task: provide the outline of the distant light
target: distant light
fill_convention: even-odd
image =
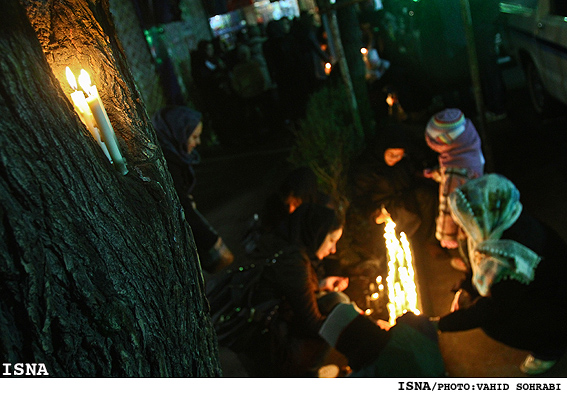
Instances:
[[[330,0],[330,4],[335,4],[336,2],[336,0]]]
[[[363,55],[366,55],[368,52],[369,51],[365,48],[361,48],[360,51]]]

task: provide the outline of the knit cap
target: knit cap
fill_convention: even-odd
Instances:
[[[431,138],[440,143],[446,144],[450,144],[464,132],[466,128],[466,120],[464,115],[461,110],[454,108],[449,108],[439,112],[430,119],[426,128],[426,132],[429,136]]]

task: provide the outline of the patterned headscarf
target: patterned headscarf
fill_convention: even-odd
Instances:
[[[519,200],[519,192],[512,182],[500,175],[490,174],[477,179],[469,181],[449,195],[449,202],[455,222],[462,227],[468,237],[469,255],[473,277],[473,283],[481,295],[485,296],[489,294],[492,285],[506,278],[511,278],[527,284],[533,280],[535,270],[541,258],[530,249],[512,240],[501,240],[502,233],[514,224],[522,212],[522,205]]]
[[[163,150],[166,150],[174,154],[185,163],[190,164],[193,162],[193,156],[187,152],[187,141],[203,118],[201,113],[185,106],[171,106],[160,110],[152,117],[152,122],[156,131],[159,142]]]

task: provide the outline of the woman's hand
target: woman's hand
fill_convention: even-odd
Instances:
[[[376,323],[381,329],[388,331],[392,326],[390,323],[384,320],[379,319]]]
[[[458,248],[458,241],[454,240],[442,240],[441,239],[440,244],[443,248],[450,249],[454,249]]]
[[[460,289],[461,290],[457,291],[452,302],[451,307],[451,312],[454,312],[461,309],[467,309],[472,303],[474,301],[471,296],[467,291]]]
[[[382,224],[386,222],[388,218],[390,218],[391,217],[389,213],[380,212],[375,218],[375,223],[378,224]]]
[[[341,292],[345,290],[348,286],[349,282],[349,277],[330,276],[323,279],[319,282],[319,289],[322,291],[337,292]]]

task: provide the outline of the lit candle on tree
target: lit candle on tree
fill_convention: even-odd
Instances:
[[[120,151],[116,136],[105,109],[98,93],[96,85],[91,85],[90,77],[86,71],[82,69],[79,76],[79,83],[84,92],[87,94],[86,101],[90,109],[98,127],[101,132],[103,140],[107,147],[114,165],[122,174],[126,174],[128,171],[125,161]]]
[[[81,120],[87,127],[111,163],[112,159],[105,144],[102,140],[94,119],[83,92],[77,89],[78,87],[75,77],[69,67],[66,67],[66,76],[70,86],[75,91],[69,96],[71,96],[75,109]]]
[[[367,48],[361,48],[361,50],[360,51],[363,56],[363,60],[366,65],[368,66],[368,52]]]

